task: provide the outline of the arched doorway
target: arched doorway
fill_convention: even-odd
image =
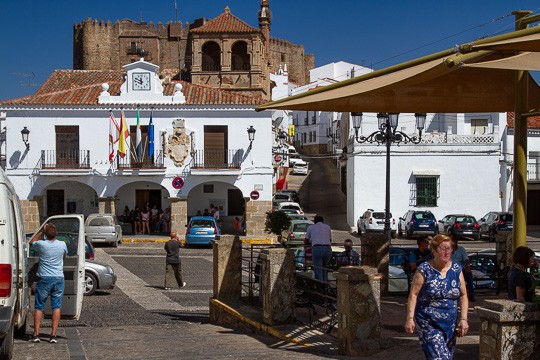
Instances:
[[[234,234],[233,221],[235,216],[242,220],[245,212],[245,201],[241,190],[231,184],[220,182],[207,182],[198,185],[191,189],[188,196],[188,202],[187,207],[188,219],[192,216],[196,216],[198,212],[203,213],[207,210],[210,211],[211,205],[222,207],[222,212],[220,209],[220,217],[222,224],[221,229],[223,234]]]
[[[60,181],[52,184],[46,187],[43,192],[43,207],[41,212],[43,221],[47,217],[55,215],[70,214],[82,214],[86,216],[90,214],[98,212],[98,200],[96,192],[92,187],[86,184],[74,181]]]
[[[210,41],[205,43],[202,47],[202,71],[221,71],[221,50],[218,44],[214,41]]]

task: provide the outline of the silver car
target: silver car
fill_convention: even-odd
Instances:
[[[93,294],[97,290],[109,290],[114,288],[117,278],[117,277],[113,269],[108,265],[94,261],[90,260],[85,260],[85,290],[84,295],[88,296]]]
[[[122,237],[123,237],[121,225],[116,215],[108,214],[90,214],[85,221],[85,231],[86,239],[93,244],[98,243],[105,243],[110,244],[115,247],[122,242]]]

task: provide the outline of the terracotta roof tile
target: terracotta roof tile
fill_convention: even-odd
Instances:
[[[234,15],[230,13],[230,11],[227,6],[224,12],[215,18],[208,21],[203,25],[197,28],[191,30],[192,33],[220,33],[224,32],[247,33],[257,33],[261,31],[257,28],[253,27],[244,22]]]
[[[527,121],[527,125],[528,129],[540,129],[540,116],[532,116],[534,117],[529,117]],[[514,128],[515,118],[515,113],[513,112],[508,112],[507,115],[507,127],[510,128]]]
[[[123,82],[124,71],[74,70],[56,70],[34,94],[30,96],[14,99],[1,101],[0,105],[63,105],[68,106],[97,105],[99,96],[101,92],[101,86],[104,82],[109,84],[109,93],[113,96],[119,95],[120,87]],[[178,82],[183,85],[182,91],[186,99],[186,105],[259,105],[265,102],[261,98],[215,88],[202,86],[183,81],[172,81],[164,85],[164,95],[171,97],[174,93],[174,85]]]

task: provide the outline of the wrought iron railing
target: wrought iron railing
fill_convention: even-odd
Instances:
[[[41,169],[90,169],[90,150],[63,151],[49,150],[41,150]]]
[[[527,166],[527,180],[530,181],[540,181],[540,163],[528,163]]]
[[[119,157],[117,159],[117,169],[155,169],[164,168],[164,159],[162,151],[155,151],[153,157],[149,157],[145,155],[140,160],[133,156],[127,156],[123,158]]]
[[[192,168],[208,168],[212,169],[235,168],[240,168],[242,160],[242,156],[243,152],[239,150],[228,150],[225,149],[221,150],[195,150],[193,153],[193,157]]]

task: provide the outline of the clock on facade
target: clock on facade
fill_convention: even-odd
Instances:
[[[132,76],[132,86],[133,90],[150,90],[150,73],[133,73]]]

